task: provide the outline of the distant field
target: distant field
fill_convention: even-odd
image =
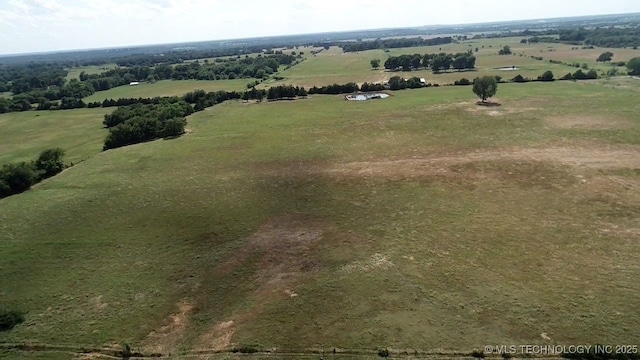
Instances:
[[[188,134],[172,141],[160,140],[96,154],[102,113],[85,111],[52,113],[48,119],[33,112],[0,117],[3,159],[31,158],[42,145],[87,142],[93,145],[73,153],[96,155],[23,194],[0,200],[0,273],[3,306],[28,310],[26,322],[9,332],[0,332],[0,342],[37,343],[116,347],[125,342],[137,350],[168,355],[208,354],[239,347],[293,351],[349,349],[375,355],[378,348],[395,351],[470,352],[490,344],[635,344],[640,335],[636,320],[640,303],[640,253],[638,213],[640,206],[640,106],[633,78],[608,81],[500,84],[496,99],[502,107],[478,107],[470,87],[445,87],[395,92],[389,99],[366,102],[346,102],[342,96],[314,96],[299,101],[254,103],[228,102],[189,117]],[[327,54],[316,57],[317,65],[339,72],[331,57],[343,57],[348,71],[371,56]],[[320,70],[310,69],[309,79],[326,79]]]
[[[63,148],[67,153],[65,157],[66,162],[77,162],[87,158],[101,151],[103,142],[107,132],[102,125],[103,115],[114,110],[112,109],[85,109],[58,111],[33,111],[16,113],[0,114],[0,164],[16,161],[29,161],[35,159],[41,151],[48,148],[59,147]]]
[[[114,63],[112,64],[108,64],[96,66],[92,66],[76,67],[68,69],[67,80],[74,79],[79,79],[80,73],[83,71],[89,75],[96,74],[100,74],[108,70],[113,69],[119,67]]]
[[[102,101],[106,99],[131,98],[165,96],[179,96],[195,90],[215,91],[222,90],[229,91],[246,89],[246,84],[256,79],[238,79],[234,80],[201,81],[197,80],[166,80],[153,83],[142,83],[136,86],[129,86],[127,85],[118,87],[105,91],[98,92],[84,99],[85,102]]]
[[[342,53],[341,49],[334,47],[328,51],[324,51],[299,65],[281,73],[285,80],[277,82],[267,82],[262,86],[266,87],[276,84],[291,84],[309,87],[354,81],[358,83],[384,81],[396,75],[408,78],[412,76],[423,77],[429,82],[442,84],[451,83],[464,77],[472,79],[478,76],[491,75],[499,75],[506,79],[510,79],[519,74],[525,77],[536,78],[544,72],[551,69],[558,78],[569,72],[577,71],[574,67],[549,63],[550,59],[559,60],[570,63],[575,62],[586,63],[591,67],[605,72],[612,67],[608,64],[596,63],[596,59],[602,52],[609,51],[615,53],[614,61],[626,61],[635,56],[640,56],[640,50],[599,48],[590,50],[570,50],[574,46],[562,44],[544,44],[528,45],[520,44],[521,37],[465,41],[459,44],[435,46],[392,49],[387,53],[382,50],[373,50],[355,53]],[[468,72],[451,71],[446,73],[434,74],[429,70],[406,72],[390,72],[383,70],[371,70],[370,61],[376,58],[383,64],[389,56],[398,56],[403,54],[448,53],[464,52],[472,49],[477,58],[476,71]],[[498,56],[499,48],[509,44],[515,55]],[[518,71],[501,71],[496,68],[516,66]],[[543,61],[533,60],[530,56],[543,57]],[[627,68],[618,68],[624,73]]]

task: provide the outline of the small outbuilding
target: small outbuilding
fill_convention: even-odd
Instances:
[[[129,86],[130,85],[131,86],[135,86],[139,85],[139,82],[130,82]]]

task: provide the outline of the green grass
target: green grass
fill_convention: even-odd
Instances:
[[[110,64],[76,67],[68,69],[67,80],[75,79],[79,79],[80,73],[84,72],[89,75],[100,74],[107,71],[119,67],[114,63],[110,63]]]
[[[237,79],[235,80],[201,81],[197,80],[166,80],[153,83],[142,83],[136,86],[121,86],[105,91],[98,92],[84,99],[85,102],[89,102],[102,101],[106,99],[131,98],[165,96],[180,96],[195,90],[216,91],[220,90],[231,91],[235,90],[238,91],[246,88],[247,84],[255,79]]]
[[[615,54],[614,61],[626,61],[635,56],[640,56],[640,50],[599,48],[571,50],[574,46],[562,44],[542,44],[528,45],[520,44],[521,38],[501,38],[496,39],[472,40],[439,46],[434,46],[392,49],[387,53],[382,50],[373,50],[354,53],[342,53],[341,49],[333,46],[329,51],[324,51],[295,67],[280,73],[286,80],[277,82],[273,81],[264,83],[264,88],[276,84],[291,84],[308,87],[337,83],[341,84],[353,81],[359,83],[384,81],[396,75],[408,78],[412,76],[423,77],[430,83],[449,84],[464,77],[471,79],[479,76],[492,75],[502,76],[505,80],[510,79],[519,74],[529,78],[536,78],[547,70],[553,71],[557,78],[569,72],[576,72],[576,68],[569,66],[549,63],[550,58],[570,63],[576,62],[587,63],[589,67],[606,72],[612,65],[599,63],[595,61],[601,52],[610,51]],[[389,56],[398,56],[403,54],[448,53],[466,52],[471,49],[477,58],[476,71],[468,72],[451,71],[434,75],[429,69],[409,72],[388,72],[383,69],[371,70],[370,61],[376,58],[381,60],[382,66]],[[505,56],[498,55],[499,48],[509,44],[514,54]],[[501,71],[496,69],[511,66],[519,67],[518,71]],[[543,57],[543,61],[532,59],[531,56]]]
[[[285,350],[320,348],[470,351],[488,344],[538,344],[543,332],[559,344],[632,343],[639,337],[635,316],[640,305],[637,230],[637,176],[634,171],[607,174],[584,159],[606,155],[608,150],[627,151],[621,160],[636,158],[640,141],[639,107],[636,92],[584,83],[562,82],[499,85],[500,108],[477,108],[470,87],[449,87],[402,91],[383,101],[348,102],[339,96],[315,96],[299,101],[252,104],[228,102],[189,117],[189,134],[175,140],[161,140],[100,153],[25,193],[0,200],[0,274],[3,305],[27,311],[27,322],[0,336],[0,341],[106,345],[128,342],[134,346],[179,354],[184,350],[248,345]],[[617,118],[625,127],[565,127],[549,125],[570,116],[588,119]],[[519,154],[517,148],[540,152],[527,156],[502,157],[490,154]],[[577,148],[569,156],[558,148]],[[539,153],[561,157],[552,162]]]
[[[103,115],[114,110],[112,109],[99,109],[85,109],[58,111],[33,111],[4,114],[0,115],[0,156],[0,164],[17,161],[29,161],[35,159],[41,151],[48,148],[61,147],[66,151],[65,161],[76,163],[101,151],[103,142],[107,132],[102,126]]]

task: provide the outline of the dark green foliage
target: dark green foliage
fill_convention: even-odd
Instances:
[[[471,355],[472,357],[477,358],[485,358],[485,355],[483,351],[475,350],[471,353]]]
[[[266,92],[267,99],[271,101],[275,100],[288,99],[294,99],[300,96],[307,96],[307,91],[303,88],[296,86],[287,85],[283,86],[278,86],[269,88]],[[249,94],[248,99],[255,99],[255,97],[251,97],[252,94]]]
[[[454,82],[454,85],[461,86],[467,86],[472,84],[472,83],[469,79],[465,78],[463,78]]]
[[[385,69],[396,71],[400,69],[406,71],[415,70],[421,68],[432,68],[435,73],[443,70],[447,70],[452,67],[458,70],[473,69],[475,68],[476,57],[472,54],[471,50],[465,53],[449,54],[442,53],[438,54],[426,54],[422,55],[418,54],[408,55],[401,55],[397,57],[390,56],[386,61],[384,65]]]
[[[346,52],[353,52],[377,49],[402,48],[408,47],[429,46],[448,44],[453,41],[452,37],[439,37],[428,39],[426,39],[419,37],[413,38],[402,38],[382,39],[378,39],[371,41],[366,41],[342,42],[338,45]]]
[[[519,74],[512,78],[512,82],[521,83],[527,82],[530,80],[526,78],[525,78]]]
[[[0,169],[0,198],[23,192],[29,189],[32,185],[36,183],[38,179],[38,175],[33,164],[24,162],[19,163],[12,163],[3,165]]]
[[[65,152],[60,148],[56,148],[52,149],[48,149],[41,152],[38,158],[34,163],[37,173],[38,171],[39,179],[43,179],[48,178],[57,174],[61,172],[65,167],[63,159]]]
[[[583,44],[594,46],[619,48],[632,47],[640,45],[640,28],[636,27],[629,27],[625,28],[619,27],[598,27],[591,29],[568,29],[559,31],[559,41],[575,44]]]
[[[0,331],[8,331],[12,329],[17,325],[25,321],[24,314],[23,312],[12,310],[2,310],[0,313]]]
[[[475,79],[473,85],[473,92],[484,102],[489,98],[493,96],[497,93],[497,82],[494,76],[484,76],[483,77]]]
[[[360,88],[360,89],[362,92],[381,91],[386,89],[384,85],[382,84],[375,84],[371,83],[364,82]]]
[[[501,49],[499,50],[498,54],[501,55],[508,55],[512,54],[512,52],[510,46],[506,45]]]
[[[415,77],[410,78],[407,80],[399,76],[395,76],[390,78],[388,84],[390,90],[402,90],[408,88],[420,88],[426,86],[420,80],[419,78]]]
[[[372,68],[374,69],[378,69],[380,66],[380,60],[378,59],[372,59],[370,63]]]
[[[104,125],[110,129],[102,149],[106,150],[165,137],[174,137],[183,134],[186,124],[185,116],[192,114],[194,110],[189,103],[183,100],[172,102],[168,100],[162,103],[145,105],[139,104],[119,108],[111,114],[105,115]],[[203,97],[191,94],[189,99],[201,102],[201,107],[208,98],[206,92]],[[222,91],[221,97],[226,99],[226,93]]]
[[[539,81],[553,81],[554,79],[554,74],[551,72],[553,71],[546,71],[540,76],[538,78]]]
[[[612,52],[604,52],[598,57],[596,61],[599,62],[604,62],[611,61],[614,55]]]
[[[626,65],[628,70],[629,75],[640,75],[640,57],[636,57],[628,61]]]
[[[354,83],[346,83],[348,84],[340,85],[336,84],[325,86],[319,88],[314,86],[308,90],[308,94],[312,95],[315,94],[340,94],[351,93],[359,91],[358,85]]]

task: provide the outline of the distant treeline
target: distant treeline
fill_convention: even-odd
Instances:
[[[0,169],[0,198],[5,197],[23,192],[27,190],[33,185],[45,179],[53,176],[61,172],[65,167],[63,161],[64,151],[59,148],[43,150],[35,161],[4,164]]]
[[[366,41],[359,41],[339,43],[338,45],[342,48],[344,52],[353,52],[377,49],[399,48],[423,46],[432,46],[449,44],[453,41],[452,37],[440,37],[425,39],[421,37],[415,37],[411,38],[403,38],[381,39]]]
[[[427,54],[401,55],[397,57],[392,56],[387,59],[384,64],[385,69],[392,70],[402,69],[404,71],[408,71],[423,68],[431,68],[435,73],[453,68],[457,70],[474,69],[475,67],[476,58],[471,51],[464,53],[448,54],[444,53],[434,54]]]
[[[625,47],[636,48],[640,47],[640,27],[621,28],[611,27],[604,28],[584,29],[584,28],[569,30],[559,30],[559,41],[574,44],[583,44],[604,47],[621,48]]]
[[[0,79],[3,83],[0,90],[14,92],[12,99],[0,98],[0,113],[31,110],[33,104],[38,104],[37,110],[53,110],[79,108],[87,106],[81,99],[98,92],[129,84],[134,81],[153,81],[169,79],[178,80],[190,79],[205,80],[218,80],[242,78],[250,78],[263,79],[278,71],[280,66],[291,66],[301,61],[301,56],[279,53],[270,55],[240,58],[218,59],[211,63],[195,63],[175,65],[164,64],[154,67],[140,66],[112,69],[100,74],[89,75],[82,72],[79,79],[72,79],[65,84],[67,71],[51,65],[41,64],[33,64],[22,66],[0,67]],[[99,107],[94,102],[88,107]]]

